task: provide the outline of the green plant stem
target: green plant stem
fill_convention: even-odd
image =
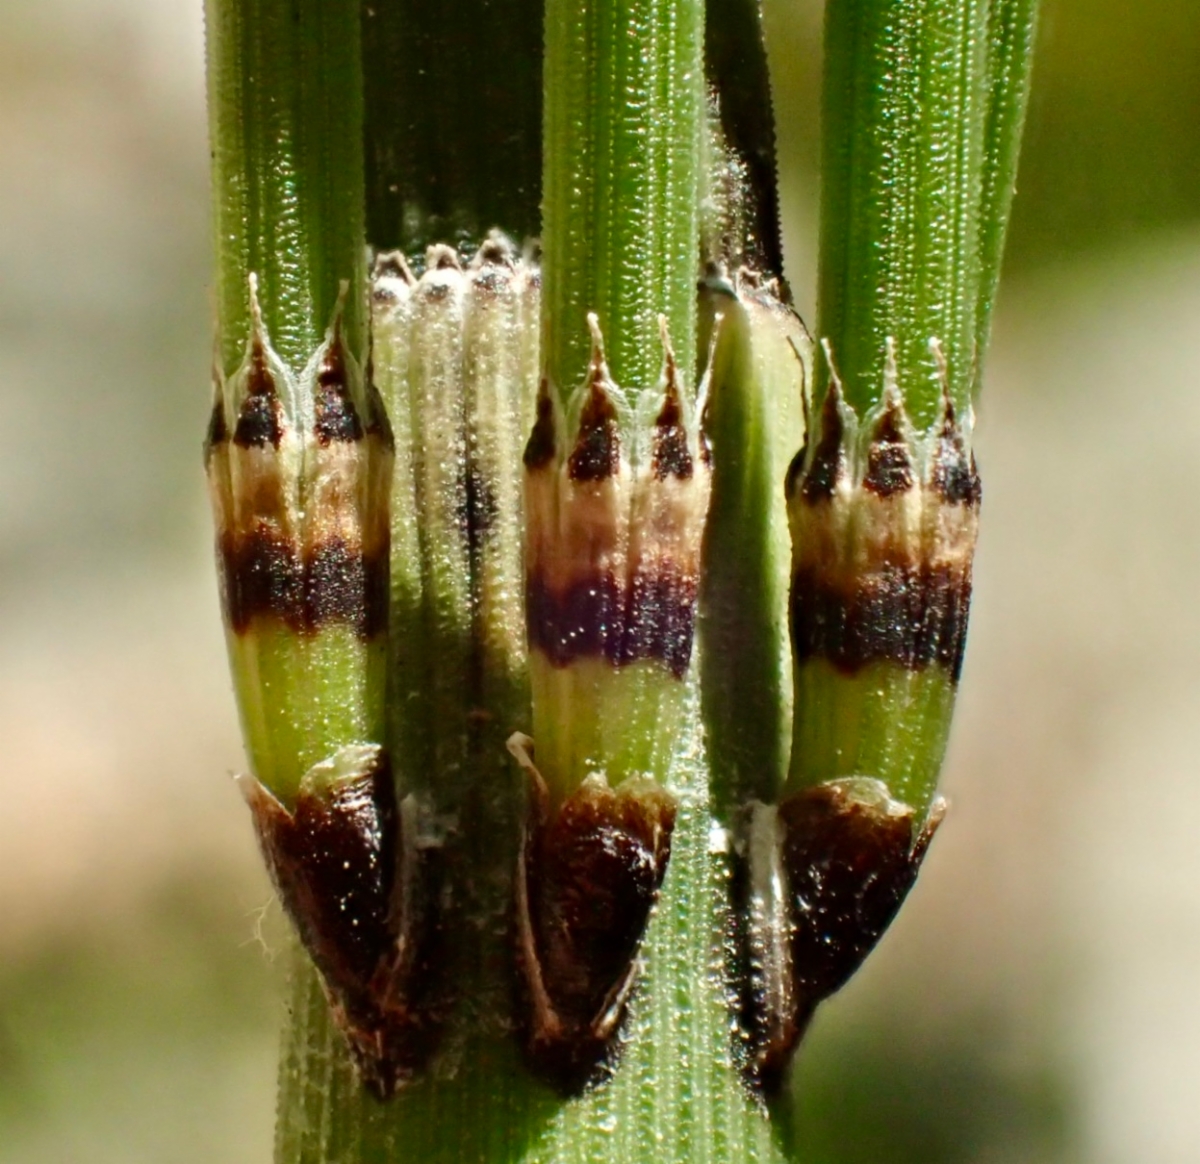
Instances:
[[[354,357],[361,360],[366,348],[364,247],[362,229],[361,81],[358,8],[351,0],[206,0],[207,54],[220,362],[226,376],[243,360],[251,327],[250,275],[256,276],[258,301],[272,348],[298,376],[329,329],[344,286],[342,332]],[[264,624],[249,636],[231,635],[231,660],[254,774],[286,796],[293,794],[304,771],[346,743],[382,739],[382,645],[366,646],[338,627],[303,636],[286,627]]]
[[[862,412],[882,394],[886,337],[894,337],[901,390],[913,422],[923,428],[936,416],[941,393],[939,370],[927,344],[932,336],[941,342],[955,404],[964,407],[973,373],[977,306],[981,280],[979,231],[987,102],[988,0],[831,0],[826,11],[818,334],[829,341],[849,404]]]
[[[250,328],[247,277],[257,274],[264,321],[274,346],[295,373],[300,371],[330,324],[342,280],[350,283],[343,326],[351,352],[365,351],[365,266],[363,218],[362,82],[359,7],[353,0],[206,0],[208,97],[217,259],[217,296],[221,358],[227,375],[241,360]]]
[[[703,4],[697,0],[549,0],[546,9],[543,216],[544,271],[543,362],[552,382],[565,397],[583,378],[589,351],[586,313],[595,311],[605,332],[608,363],[618,385],[643,390],[656,384],[661,363],[656,316],[667,316],[676,352],[690,358],[695,342],[695,301],[703,100]]]
[[[791,566],[790,543],[781,481],[804,439],[802,351],[808,359],[808,338],[795,315],[764,296],[728,296],[705,290],[701,310],[722,315],[712,362],[706,427],[712,441],[713,491],[705,537],[699,626],[703,699],[716,812],[731,822],[751,798],[772,802],[786,774],[793,699],[787,624],[787,597]]]
[[[819,271],[819,331],[832,356],[821,365],[818,400],[835,373],[860,419],[884,394],[889,345],[894,344],[896,385],[917,434],[941,417],[943,392],[948,391],[969,449],[971,399],[978,386],[1010,212],[1029,77],[1037,0],[832,0],[826,11],[821,248]],[[879,659],[851,674],[812,660],[798,664],[790,784],[795,787],[853,774],[876,775],[897,797],[921,807],[934,795],[949,730],[958,677],[940,666],[901,667]]]
[[[979,391],[983,355],[989,342],[991,318],[999,281],[1012,201],[1015,193],[1017,168],[1029,90],[1037,16],[1038,0],[992,0],[988,31],[989,64],[988,73],[988,111],[985,124],[984,167],[981,194],[981,227],[980,250],[981,284],[978,300],[975,334],[976,351],[974,393]]]

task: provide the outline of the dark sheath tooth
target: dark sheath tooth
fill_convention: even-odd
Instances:
[[[911,489],[915,481],[906,428],[903,402],[895,390],[888,392],[883,410],[875,423],[867,453],[867,466],[863,481],[863,488],[884,499]]]
[[[214,385],[214,399],[204,442],[204,460],[207,467],[214,449],[229,440],[229,431],[226,419],[222,381],[218,370],[214,367],[213,373]]]
[[[533,470],[541,469],[552,462],[556,456],[557,429],[554,403],[548,381],[544,377],[540,384],[536,407],[536,420],[524,450],[523,462],[526,469]]]
[[[943,410],[941,423],[932,453],[929,476],[931,489],[947,504],[959,504],[978,507],[982,498],[982,488],[973,453],[967,450],[965,436],[957,420],[953,403],[947,391],[943,396]]]
[[[233,443],[242,448],[279,448],[283,432],[283,413],[274,377],[268,363],[264,346],[256,334],[251,346],[251,357],[247,380],[247,395],[240,409],[233,437]]]
[[[588,781],[554,810],[547,789],[528,755],[529,738],[517,735],[508,744],[529,775],[530,815],[517,874],[518,939],[527,1053],[534,1067],[564,1094],[577,1095],[613,1065],[628,996],[636,978],[638,948],[667,867],[676,811],[674,799],[651,781],[629,782],[614,790],[600,781]]]
[[[363,425],[350,395],[346,353],[339,323],[335,328],[332,338],[323,356],[317,376],[315,399],[315,415],[314,434],[323,446],[338,442],[352,443],[362,439]]]
[[[670,477],[682,480],[690,479],[693,474],[693,462],[683,421],[683,412],[677,379],[677,370],[673,351],[666,345],[665,350],[665,391],[664,402],[655,422],[652,450],[652,473],[656,480],[663,480]]]
[[[841,409],[842,395],[840,382],[834,377],[829,385],[821,411],[819,436],[800,488],[800,495],[806,503],[813,504],[832,499],[839,483],[848,472],[844,447],[844,428]]]
[[[567,466],[570,479],[577,482],[601,481],[616,475],[620,465],[620,438],[617,412],[610,394],[611,383],[601,344],[598,325],[593,325],[593,348],[585,399],[580,416],[576,444],[568,459]],[[588,321],[594,323],[595,317],[591,316]]]

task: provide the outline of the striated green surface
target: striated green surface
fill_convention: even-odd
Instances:
[[[367,225],[370,242],[379,249],[400,248],[412,256],[433,242],[476,245],[488,230],[499,225],[519,239],[538,235],[541,182],[541,92],[543,5],[539,0],[509,0],[485,4],[474,0],[389,0],[362,5],[365,92]]]
[[[1038,0],[992,0],[988,29],[988,110],[984,130],[984,168],[981,193],[980,226],[981,285],[978,298],[975,337],[977,360],[973,392],[979,391],[982,361],[990,336],[991,317],[999,282],[1008,224],[1016,185],[1017,167],[1029,93]]]
[[[1002,244],[1020,115],[1009,108],[1010,87],[1024,88],[1020,50],[1007,47],[1026,38],[1021,21],[989,23],[1001,0],[831,0],[826,15],[819,314],[819,334],[828,340],[850,404],[862,413],[882,392],[886,336],[895,338],[900,384],[913,422],[923,428],[934,419],[941,388],[937,365],[927,346],[937,336],[946,356],[952,394],[959,409],[965,406],[982,352],[975,347],[985,300],[990,300]],[[989,61],[1008,59],[1004,80],[993,88]]]
[[[788,777],[788,791],[843,776],[866,775],[882,780],[893,797],[923,812],[933,799],[945,752],[956,691],[947,673],[937,665],[914,671],[888,662],[871,663],[853,675],[843,674],[824,660],[810,660],[796,670],[796,700],[806,711],[796,719],[791,770]]]
[[[328,625],[312,635],[301,635],[282,625],[259,619],[247,634],[229,634],[231,664],[247,752],[253,774],[286,803],[290,803],[306,771],[347,743],[384,740],[385,734],[386,641],[364,642],[352,628]]]
[[[907,413],[919,433],[939,416],[944,379],[961,421],[979,384],[1011,205],[1029,75],[1037,0],[830,0],[826,13],[819,325],[849,403],[862,418],[884,393],[888,340],[894,341],[897,382]],[[849,677],[819,662],[807,662],[797,670],[796,720],[790,781],[795,786],[856,772],[880,777],[898,798],[925,805],[932,797],[948,735],[955,689],[940,667],[909,673],[888,664],[874,664]],[[830,363],[822,360],[819,374],[821,390],[829,383]],[[945,370],[931,344],[939,344]]]
[[[657,315],[666,314],[677,353],[693,353],[701,147],[705,111],[703,92],[703,5],[693,0],[549,0],[546,10],[543,215],[544,272],[543,351],[546,370],[564,399],[583,378],[589,352],[586,313],[596,311],[604,330],[609,364],[615,381],[628,390],[653,388],[660,369]]]
[[[264,320],[275,348],[296,374],[301,370],[332,318],[341,280],[351,283],[343,326],[352,353],[365,350],[362,111],[359,6],[355,0],[206,0],[208,94],[221,359],[227,374],[239,363],[250,331],[247,274],[257,273]]]
[[[555,666],[538,653],[531,658],[534,702],[533,728],[538,768],[555,793],[564,797],[574,791],[590,772],[603,772],[613,786],[632,774],[649,773],[659,777],[669,769],[678,742],[678,729],[684,696],[684,686],[657,661],[638,661],[615,668],[605,659],[589,658],[577,660],[566,667]]]
[[[248,0],[206,0],[209,111],[217,269],[218,347],[226,375],[242,361],[250,329],[249,274],[257,274],[259,303],[273,350],[298,375],[326,334],[344,284],[349,284],[340,326],[356,359],[366,348],[362,218],[361,83],[357,5],[345,0]],[[346,743],[383,739],[385,645],[363,643],[350,631],[330,626],[308,636],[259,620],[247,635],[230,635],[230,655],[251,765],[256,776],[286,799],[307,769]]]

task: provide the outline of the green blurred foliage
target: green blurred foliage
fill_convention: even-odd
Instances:
[[[1025,146],[1009,248],[1010,268],[1015,269],[1096,247],[1111,248],[1139,231],[1177,226],[1200,219],[1200,5],[1193,0],[1150,0],[1132,5],[1125,0],[1044,0]]]
[[[846,1013],[821,1015],[795,1063],[789,1108],[780,1113],[780,1126],[796,1160],[809,1164],[1009,1164],[1062,1164],[1073,1159],[1074,1122],[1069,1085],[1046,1057],[1006,1062],[1002,1018],[980,1014],[945,1031],[921,1029],[899,1008],[867,1020],[847,1021]]]

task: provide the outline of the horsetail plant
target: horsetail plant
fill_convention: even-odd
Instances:
[[[750,898],[743,1019],[749,1077],[768,1094],[778,1090],[794,1049],[817,1004],[847,981],[886,929],[913,883],[927,846],[946,809],[936,790],[963,658],[981,489],[971,445],[972,398],[986,342],[1022,121],[1035,5],[1034,0],[833,0],[826,13],[819,324],[823,353],[809,436],[786,476],[786,500],[792,543],[789,613],[794,672],[794,710],[789,774],[773,799],[751,806],[747,842]]]
[[[276,1156],[281,1161],[771,1161],[788,1154],[775,1102],[812,1009],[852,974],[898,910],[944,810],[935,790],[962,661],[980,491],[971,445],[972,415],[1014,177],[1035,0],[828,0],[818,354],[793,309],[781,268],[771,100],[756,0],[633,0],[545,0],[545,59],[510,76],[545,80],[540,98],[492,87],[487,38],[450,13],[331,0],[206,0],[219,286],[216,397],[206,449],[230,655],[252,773],[242,781],[279,895],[301,938],[283,1054]],[[462,84],[443,108],[413,85],[412,52]],[[524,43],[537,18],[530,0],[486,18]],[[542,156],[541,249],[523,238],[538,215],[528,168]],[[515,165],[489,165],[497,146],[479,127],[494,113]],[[381,248],[367,280],[366,242]]]

